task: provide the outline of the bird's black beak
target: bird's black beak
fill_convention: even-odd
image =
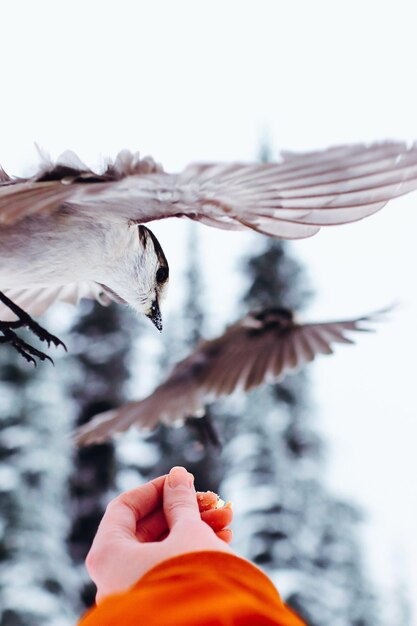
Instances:
[[[163,327],[162,318],[161,314],[157,300],[155,300],[152,304],[151,311],[147,316],[161,333]]]

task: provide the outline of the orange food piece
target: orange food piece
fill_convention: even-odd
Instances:
[[[222,501],[217,494],[211,491],[204,492],[197,492],[197,499],[199,507],[200,512],[203,512],[209,510],[218,508],[222,508],[224,505],[223,499]]]

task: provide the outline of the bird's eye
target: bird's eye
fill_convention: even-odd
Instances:
[[[159,283],[163,283],[167,280],[168,276],[168,268],[164,267],[160,267],[157,272],[156,275],[156,281]]]

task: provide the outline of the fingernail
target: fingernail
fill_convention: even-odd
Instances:
[[[191,487],[194,481],[194,477],[192,474],[188,473],[186,469],[182,467],[178,466],[171,469],[168,476],[168,483],[169,487],[174,488],[181,486]]]

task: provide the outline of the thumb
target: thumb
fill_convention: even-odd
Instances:
[[[200,516],[194,484],[194,477],[183,467],[176,467],[171,469],[165,481],[164,485],[163,508],[169,529],[179,522],[188,521],[200,521]]]

